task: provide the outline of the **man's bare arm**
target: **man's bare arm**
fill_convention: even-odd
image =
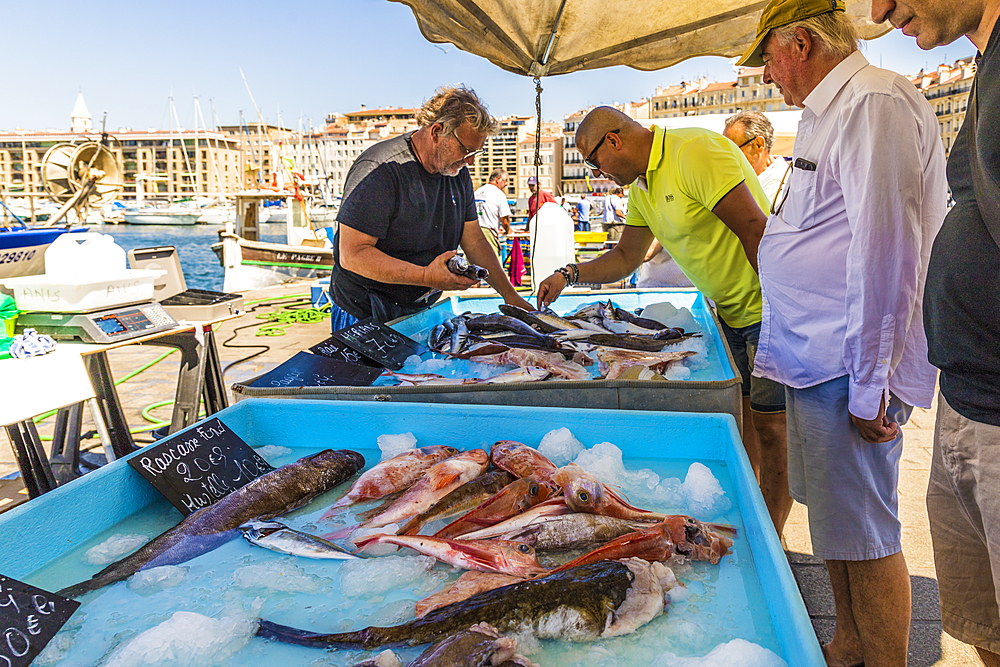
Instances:
[[[620,280],[634,272],[642,262],[654,236],[648,227],[626,225],[618,242],[615,247],[593,260],[579,265],[579,282],[604,284]],[[557,272],[542,281],[538,288],[537,301],[538,308],[544,308],[554,301],[566,286],[564,278]]]
[[[530,311],[531,305],[518,295],[503,269],[500,262],[486,238],[477,220],[465,222],[461,243],[461,247],[470,262],[487,269],[489,273],[487,281],[501,296],[506,303],[520,307]]]
[[[340,262],[343,268],[368,278],[382,283],[416,285],[445,290],[463,290],[473,285],[477,281],[452,273],[446,266],[447,260],[456,253],[452,251],[448,251],[436,257],[430,265],[423,267],[390,256],[375,247],[378,238],[359,231],[345,225],[340,225]]]
[[[742,183],[723,196],[712,211],[728,228],[736,234],[744,248],[747,257],[755,272],[758,270],[757,257],[759,244],[765,228],[767,217],[761,210],[746,184]]]

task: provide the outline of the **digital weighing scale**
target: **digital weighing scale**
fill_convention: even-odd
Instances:
[[[20,314],[17,323],[19,329],[31,328],[42,334],[46,334],[56,339],[71,339],[78,338],[88,343],[109,344],[171,329],[177,326],[177,322],[158,303],[151,302],[112,308],[88,313],[28,312]]]
[[[157,300],[172,317],[178,320],[199,321],[207,321],[235,315],[244,309],[244,301],[241,295],[197,289],[188,289],[186,284],[175,246],[156,247],[132,249],[128,252],[129,264],[134,269],[161,270],[167,272],[154,282],[154,295]]]

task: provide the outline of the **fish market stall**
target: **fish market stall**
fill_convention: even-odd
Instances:
[[[731,354],[721,334],[718,320],[703,296],[698,291],[648,289],[562,295],[552,306],[556,313],[564,316],[590,304],[609,301],[624,310],[631,311],[665,303],[690,314],[685,324],[697,337],[662,349],[698,350],[696,354],[673,367],[675,371],[654,379],[602,379],[597,364],[587,367],[591,375],[586,379],[558,380],[513,384],[496,383],[404,386],[389,376],[380,378],[370,387],[327,386],[273,387],[252,386],[252,382],[234,384],[235,397],[310,398],[337,400],[416,401],[421,402],[706,412],[732,414],[741,423],[742,406],[741,381]],[[454,296],[425,311],[390,323],[395,330],[425,345],[434,327],[462,313],[496,313],[502,299]],[[451,378],[467,378],[483,371],[483,365],[428,351],[413,359],[400,371],[404,374],[435,373]]]
[[[666,562],[676,578],[664,605],[619,636],[536,638],[526,631],[516,635],[518,650],[538,666],[670,664],[681,658],[697,658],[697,664],[735,664],[731,656],[752,657],[761,665],[823,665],[823,658],[805,609],[729,415],[482,406],[254,399],[239,402],[213,416],[272,465],[294,464],[327,448],[361,453],[366,469],[411,447],[459,450],[450,459],[482,460],[484,450],[497,462],[497,450],[535,448],[560,469],[595,475],[649,511],[693,515],[695,524],[730,531],[731,538],[712,560],[673,557]],[[367,558],[314,559],[258,548],[260,534],[247,531],[246,541],[238,535],[187,561],[145,569],[77,597],[82,605],[36,660],[35,665],[355,665],[390,648],[407,663],[427,646],[417,646],[342,646],[329,650],[284,641],[317,633],[346,633],[376,625],[406,638],[419,602],[458,578],[460,570],[407,548],[391,554],[366,553]],[[0,516],[0,573],[50,591],[71,590],[110,563],[127,561],[131,551],[179,523],[181,516],[126,460],[119,460]],[[354,526],[371,503],[337,507],[358,478],[354,476],[278,519],[289,528],[313,535]],[[616,559],[565,570],[563,574],[623,568]],[[538,564],[550,569],[567,559],[537,545]],[[461,601],[427,613],[447,622],[452,610],[469,610]],[[490,623],[505,610],[482,607]],[[195,433],[204,422],[176,434],[181,441]],[[555,573],[532,582],[560,583]],[[235,491],[208,510],[237,496]],[[521,597],[534,590],[522,585]]]

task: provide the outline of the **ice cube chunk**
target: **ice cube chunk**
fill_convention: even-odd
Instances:
[[[273,465],[273,462],[278,459],[291,453],[292,451],[290,448],[278,445],[266,445],[255,450],[260,456]]]
[[[89,563],[96,565],[105,565],[118,560],[122,557],[148,542],[150,538],[144,535],[136,534],[115,534],[100,544],[88,550],[85,555],[85,560]]]
[[[151,595],[166,589],[175,587],[182,583],[187,576],[189,568],[184,566],[167,565],[140,571],[129,578],[127,585],[129,589],[141,595]]]
[[[768,649],[743,639],[737,638],[715,647],[706,655],[702,657],[680,657],[670,652],[663,653],[654,660],[651,667],[714,667],[718,665],[725,665],[729,667],[787,667],[787,663],[780,657]]]
[[[272,590],[290,592],[313,592],[319,589],[323,584],[329,582],[325,578],[309,574],[296,565],[293,558],[283,558],[239,567],[233,573],[233,580],[236,586],[243,588],[262,588]]]
[[[719,514],[726,511],[731,507],[731,503],[718,481],[707,466],[698,462],[694,462],[690,466],[681,488],[686,500],[689,514],[702,520],[712,519]]]
[[[560,467],[571,462],[584,450],[584,446],[572,433],[568,428],[564,427],[546,433],[543,437],[538,450],[556,465]]]
[[[411,432],[400,434],[384,434],[377,437],[377,444],[382,453],[381,461],[384,461],[403,452],[415,448],[417,440]]]
[[[160,665],[175,667],[200,667],[220,664],[247,644],[257,630],[258,620],[242,614],[216,619],[193,612],[177,611],[166,621],[141,633],[115,650],[107,661],[103,663],[104,667],[149,667]]]
[[[344,596],[353,598],[380,595],[399,588],[403,588],[425,576],[437,562],[432,556],[388,556],[359,560],[345,561],[340,568],[341,588]]]

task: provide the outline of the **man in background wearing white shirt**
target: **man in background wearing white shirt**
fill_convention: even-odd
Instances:
[[[932,242],[944,218],[947,195],[943,150],[933,109],[905,77],[871,66],[857,49],[858,38],[841,0],[772,0],[761,14],[756,41],[738,65],[764,66],[763,82],[776,84],[786,102],[803,108],[793,152],[793,169],[773,204],[757,258],[763,297],[763,320],[754,373],[786,385],[790,494],[807,506],[814,554],[825,559],[833,586],[837,629],[824,651],[828,665],[906,665],[910,617],[910,582],[902,553],[897,491],[903,424],[913,406],[930,407],[937,374],[927,360],[927,345],[922,322],[922,297]]]
[[[739,147],[753,169],[769,201],[774,202],[776,196],[791,167],[791,163],[787,158],[771,153],[774,140],[773,126],[770,121],[761,111],[743,110],[726,119],[723,134]]]
[[[505,190],[508,184],[508,172],[502,168],[496,168],[491,174],[488,182],[476,190],[474,195],[479,224],[488,242],[499,259],[500,258],[499,243],[499,237],[501,229],[505,235],[511,232],[510,221],[512,214]]]
[[[622,234],[626,213],[623,198],[624,190],[620,187],[616,187],[605,197],[602,221],[602,227],[604,232],[608,234],[607,241],[618,241]]]

